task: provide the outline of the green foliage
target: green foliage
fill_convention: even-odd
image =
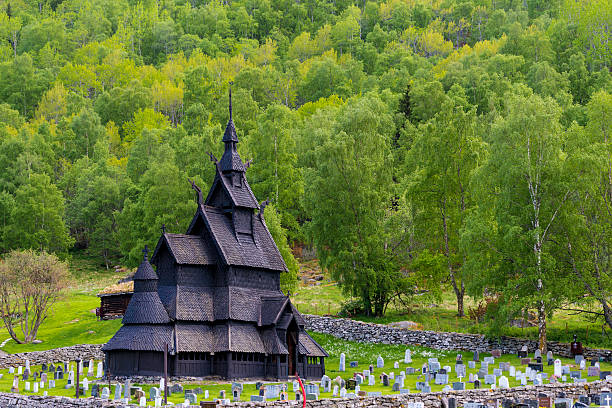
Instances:
[[[588,260],[589,241],[608,242],[609,220],[599,210],[609,204],[603,195],[610,124],[605,120],[612,86],[609,41],[610,1],[497,1],[493,3],[452,0],[441,2],[380,0],[366,1],[251,1],[211,2],[106,0],[99,2],[66,0],[46,2],[13,2],[0,8],[0,250],[33,247],[64,253],[73,245],[91,250],[107,266],[121,258],[131,265],[139,259],[142,245],[155,243],[163,223],[172,232],[184,232],[195,205],[187,177],[207,189],[214,173],[206,153],[220,154],[222,129],[228,119],[228,84],[234,81],[234,114],[243,158],[253,160],[247,176],[258,199],[271,199],[285,237],[275,237],[280,245],[310,239],[346,293],[362,300],[365,311],[380,315],[394,301],[399,308],[417,293],[428,293],[418,299],[438,298],[446,281],[454,288],[460,304],[464,285],[471,296],[480,297],[490,290],[512,295],[499,312],[508,316],[537,305],[535,297],[543,293],[546,315],[561,304],[552,301],[571,275],[592,276],[595,264]],[[533,243],[544,236],[544,227],[534,227],[524,168],[541,174],[541,222],[552,221],[556,203],[563,203],[541,243],[542,268],[534,267]],[[564,292],[563,300],[577,306],[606,308],[610,288],[593,295],[584,283]],[[542,167],[524,158],[526,136],[544,145]],[[531,292],[536,277],[543,277],[543,292]]]

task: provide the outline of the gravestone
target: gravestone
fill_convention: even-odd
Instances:
[[[389,376],[387,374],[383,373],[382,376],[382,382],[383,386],[389,386]]]
[[[580,365],[581,361],[585,360],[584,359],[584,356],[581,354],[574,356],[575,362],[576,365]]]
[[[514,366],[510,366],[508,372],[509,372],[509,376],[511,377],[515,377],[516,375],[516,368]]]
[[[339,370],[340,372],[344,372],[345,370],[345,358],[346,358],[344,353],[341,353],[340,355]]]
[[[465,390],[465,383],[463,382],[454,382],[453,385],[453,390],[460,391]]]
[[[156,387],[151,387],[149,391],[149,399],[153,401],[158,397],[162,396],[161,395],[160,389]]]
[[[442,373],[437,373],[435,377],[435,384],[438,385],[443,385],[448,384],[448,374]]]
[[[131,396],[131,382],[129,378],[127,378],[124,383],[124,398],[128,398],[128,400]],[[182,392],[182,388],[181,391],[172,391],[175,392]]]
[[[88,367],[87,376],[92,377],[93,377],[94,373],[94,363],[93,359],[90,359],[88,365]]]
[[[139,406],[144,407],[146,407],[147,402],[145,397],[143,396],[142,395],[139,399]]]
[[[499,379],[499,388],[504,389],[510,388],[509,386],[509,382],[508,378],[502,375]]]
[[[468,368],[471,369],[475,369],[476,367],[476,362],[474,361],[468,361]]]
[[[559,377],[563,376],[562,375],[562,364],[560,360],[558,359],[557,358],[554,362],[553,367],[553,372],[554,376]]]
[[[473,360],[474,362],[478,362],[479,360],[479,353],[478,351],[474,351],[473,354]]]
[[[536,349],[534,353],[534,359],[541,358],[541,351],[540,349]]]
[[[110,395],[110,391],[108,387],[103,387],[103,388],[100,394],[100,398],[104,399],[108,399]]]
[[[395,392],[399,392],[400,386],[398,383],[394,383],[392,387],[392,391]]]
[[[573,400],[566,398],[558,398],[554,400],[554,404],[555,408],[572,408],[573,402]]]
[[[595,366],[589,366],[587,372],[587,376],[591,377],[592,376],[599,377],[600,372],[600,368]]]
[[[495,375],[491,375],[487,374],[484,379],[485,380],[485,384],[489,385],[492,384],[496,384],[496,379]]]
[[[500,369],[494,369],[493,371],[493,375],[497,376],[495,377],[500,377],[502,374],[502,370]]]
[[[114,400],[120,400],[121,398],[122,390],[122,386],[121,384],[117,384],[115,387]]]
[[[542,394],[541,393],[538,397],[538,406],[540,407],[547,408],[551,408],[552,403],[550,397]]]
[[[411,352],[411,350],[410,349],[406,349],[404,358],[404,362],[405,364],[409,364],[412,363]]]
[[[251,395],[250,397],[250,401],[253,402],[265,402],[266,400],[264,396],[256,395]],[[297,400],[297,395],[300,393],[296,394],[296,398]]]
[[[99,389],[100,385],[98,384],[93,384],[91,388],[91,396],[96,398],[100,396]]]
[[[354,368],[358,367],[358,361],[351,361],[349,364],[350,368]]]
[[[525,357],[527,358],[522,358],[520,359],[521,365],[526,365],[530,364],[531,360],[531,358]]]
[[[339,389],[338,385],[334,385],[333,388],[332,395],[333,397],[337,397],[338,395]]]
[[[472,388],[476,389],[479,389],[481,385],[480,380],[476,379],[473,384],[475,386]]]
[[[570,378],[580,379],[581,377],[581,371],[571,371],[570,374]]]
[[[101,362],[99,362],[97,363],[96,378],[102,378],[104,375],[103,367],[103,363]]]
[[[375,376],[373,375],[369,375],[368,378],[368,385],[370,386],[374,386],[375,384]]]
[[[492,357],[496,358],[500,358],[502,354],[502,351],[499,349],[494,349],[496,350],[492,350],[491,353]]]
[[[430,393],[431,391],[431,386],[426,382],[424,386],[422,388],[421,392],[426,393]]]
[[[407,367],[405,370],[405,371],[407,375],[411,375],[415,373],[415,371],[414,367]]]
[[[466,366],[463,364],[456,364],[455,367],[456,376],[459,378],[465,377],[466,375]]]
[[[384,366],[384,359],[380,356],[378,356],[377,361],[377,368],[383,368]]]

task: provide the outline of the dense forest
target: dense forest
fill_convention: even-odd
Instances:
[[[288,244],[303,243],[315,246],[322,263],[365,314],[383,315],[388,305],[424,291],[434,296],[446,287],[456,294],[458,315],[464,315],[463,296],[486,297],[488,310],[496,313],[498,325],[531,309],[538,317],[541,341],[546,337],[546,319],[557,307],[568,306],[593,312],[612,326],[612,134],[612,87],[610,38],[612,3],[605,0],[244,0],[222,1],[188,0],[0,0],[0,251],[28,247],[67,256],[72,248],[86,249],[107,265],[138,263],[143,245],[154,246],[163,226],[170,232],[184,232],[197,205],[188,178],[207,190],[214,175],[208,151],[220,157],[222,129],[228,119],[228,87],[232,84],[234,115],[242,158],[252,160],[247,176],[258,199],[270,199],[275,210],[265,212],[267,222],[294,275],[297,268]]]

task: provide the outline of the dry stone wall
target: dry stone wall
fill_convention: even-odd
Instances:
[[[9,354],[0,356],[0,368],[5,368],[12,366],[23,365],[27,358],[31,364],[37,365],[44,363],[73,361],[77,359],[82,359],[87,360],[91,359],[100,360],[105,357],[101,349],[102,345],[81,344],[72,346],[53,349],[42,351],[37,351],[22,353]]]
[[[509,399],[514,400],[537,399],[539,393],[543,393],[554,398],[563,393],[569,398],[577,399],[579,395],[599,394],[603,391],[609,391],[612,387],[612,381],[597,381],[592,383],[572,384],[549,384],[538,386],[530,386],[507,389],[484,389],[442,392],[393,395],[374,397],[328,399],[306,402],[306,407],[313,408],[372,408],[376,407],[391,408],[405,407],[409,402],[423,402],[426,408],[440,408],[446,405],[446,400],[450,397],[456,398],[457,406],[462,406],[467,402],[493,403],[497,400]],[[104,408],[117,407],[134,407],[137,405],[127,405],[112,401],[90,398],[77,400],[64,397],[53,397],[29,396],[5,393],[0,393],[0,407],[30,407],[34,408],[45,407],[51,408],[62,407]],[[229,406],[236,407],[253,408],[260,407],[279,408],[291,406],[299,406],[296,401],[283,402],[276,401],[272,402],[249,402],[233,403]]]
[[[514,354],[525,344],[530,352],[534,352],[538,345],[536,341],[510,337],[488,338],[483,335],[459,333],[412,330],[397,328],[379,324],[361,322],[348,319],[311,315],[304,315],[308,329],[316,332],[328,334],[347,340],[362,342],[368,342],[388,344],[400,344],[421,345],[441,350],[467,350],[472,351],[476,350],[480,352],[501,349],[503,353]],[[555,355],[563,357],[570,357],[570,347],[568,343],[547,342],[548,349]],[[604,349],[584,348],[584,354],[586,358],[603,357],[607,360],[612,361],[612,350]]]

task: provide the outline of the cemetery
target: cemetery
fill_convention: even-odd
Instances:
[[[480,402],[510,400],[517,402],[540,398],[551,398],[551,405],[545,405],[540,401],[537,406],[558,406],[560,396],[572,400],[566,407],[572,408],[580,396],[588,396],[594,405],[606,406],[606,401],[598,401],[599,394],[612,387],[612,363],[602,358],[586,359],[581,355],[570,358],[535,352],[522,347],[511,354],[502,354],[500,349],[481,352],[474,350],[438,350],[425,347],[352,342],[313,332],[312,337],[330,353],[325,376],[317,380],[303,380],[304,394],[298,381],[292,380],[277,382],[252,379],[228,381],[215,381],[208,379],[170,378],[168,385],[169,395],[167,400],[174,404],[213,402],[252,404],[262,401],[272,402],[295,401],[305,395],[310,404],[324,400],[350,401],[353,405],[377,399],[410,402],[419,405],[439,407],[441,399],[451,398],[469,408],[469,399]],[[162,404],[163,390],[162,378],[151,377],[142,382],[143,377],[111,378],[110,383],[105,376],[105,366],[102,361],[91,360],[34,364],[27,360],[21,364],[0,369],[0,403],[5,392],[27,396],[49,396],[76,397],[77,371],[81,399],[95,397],[107,401],[138,406],[158,406]]]

